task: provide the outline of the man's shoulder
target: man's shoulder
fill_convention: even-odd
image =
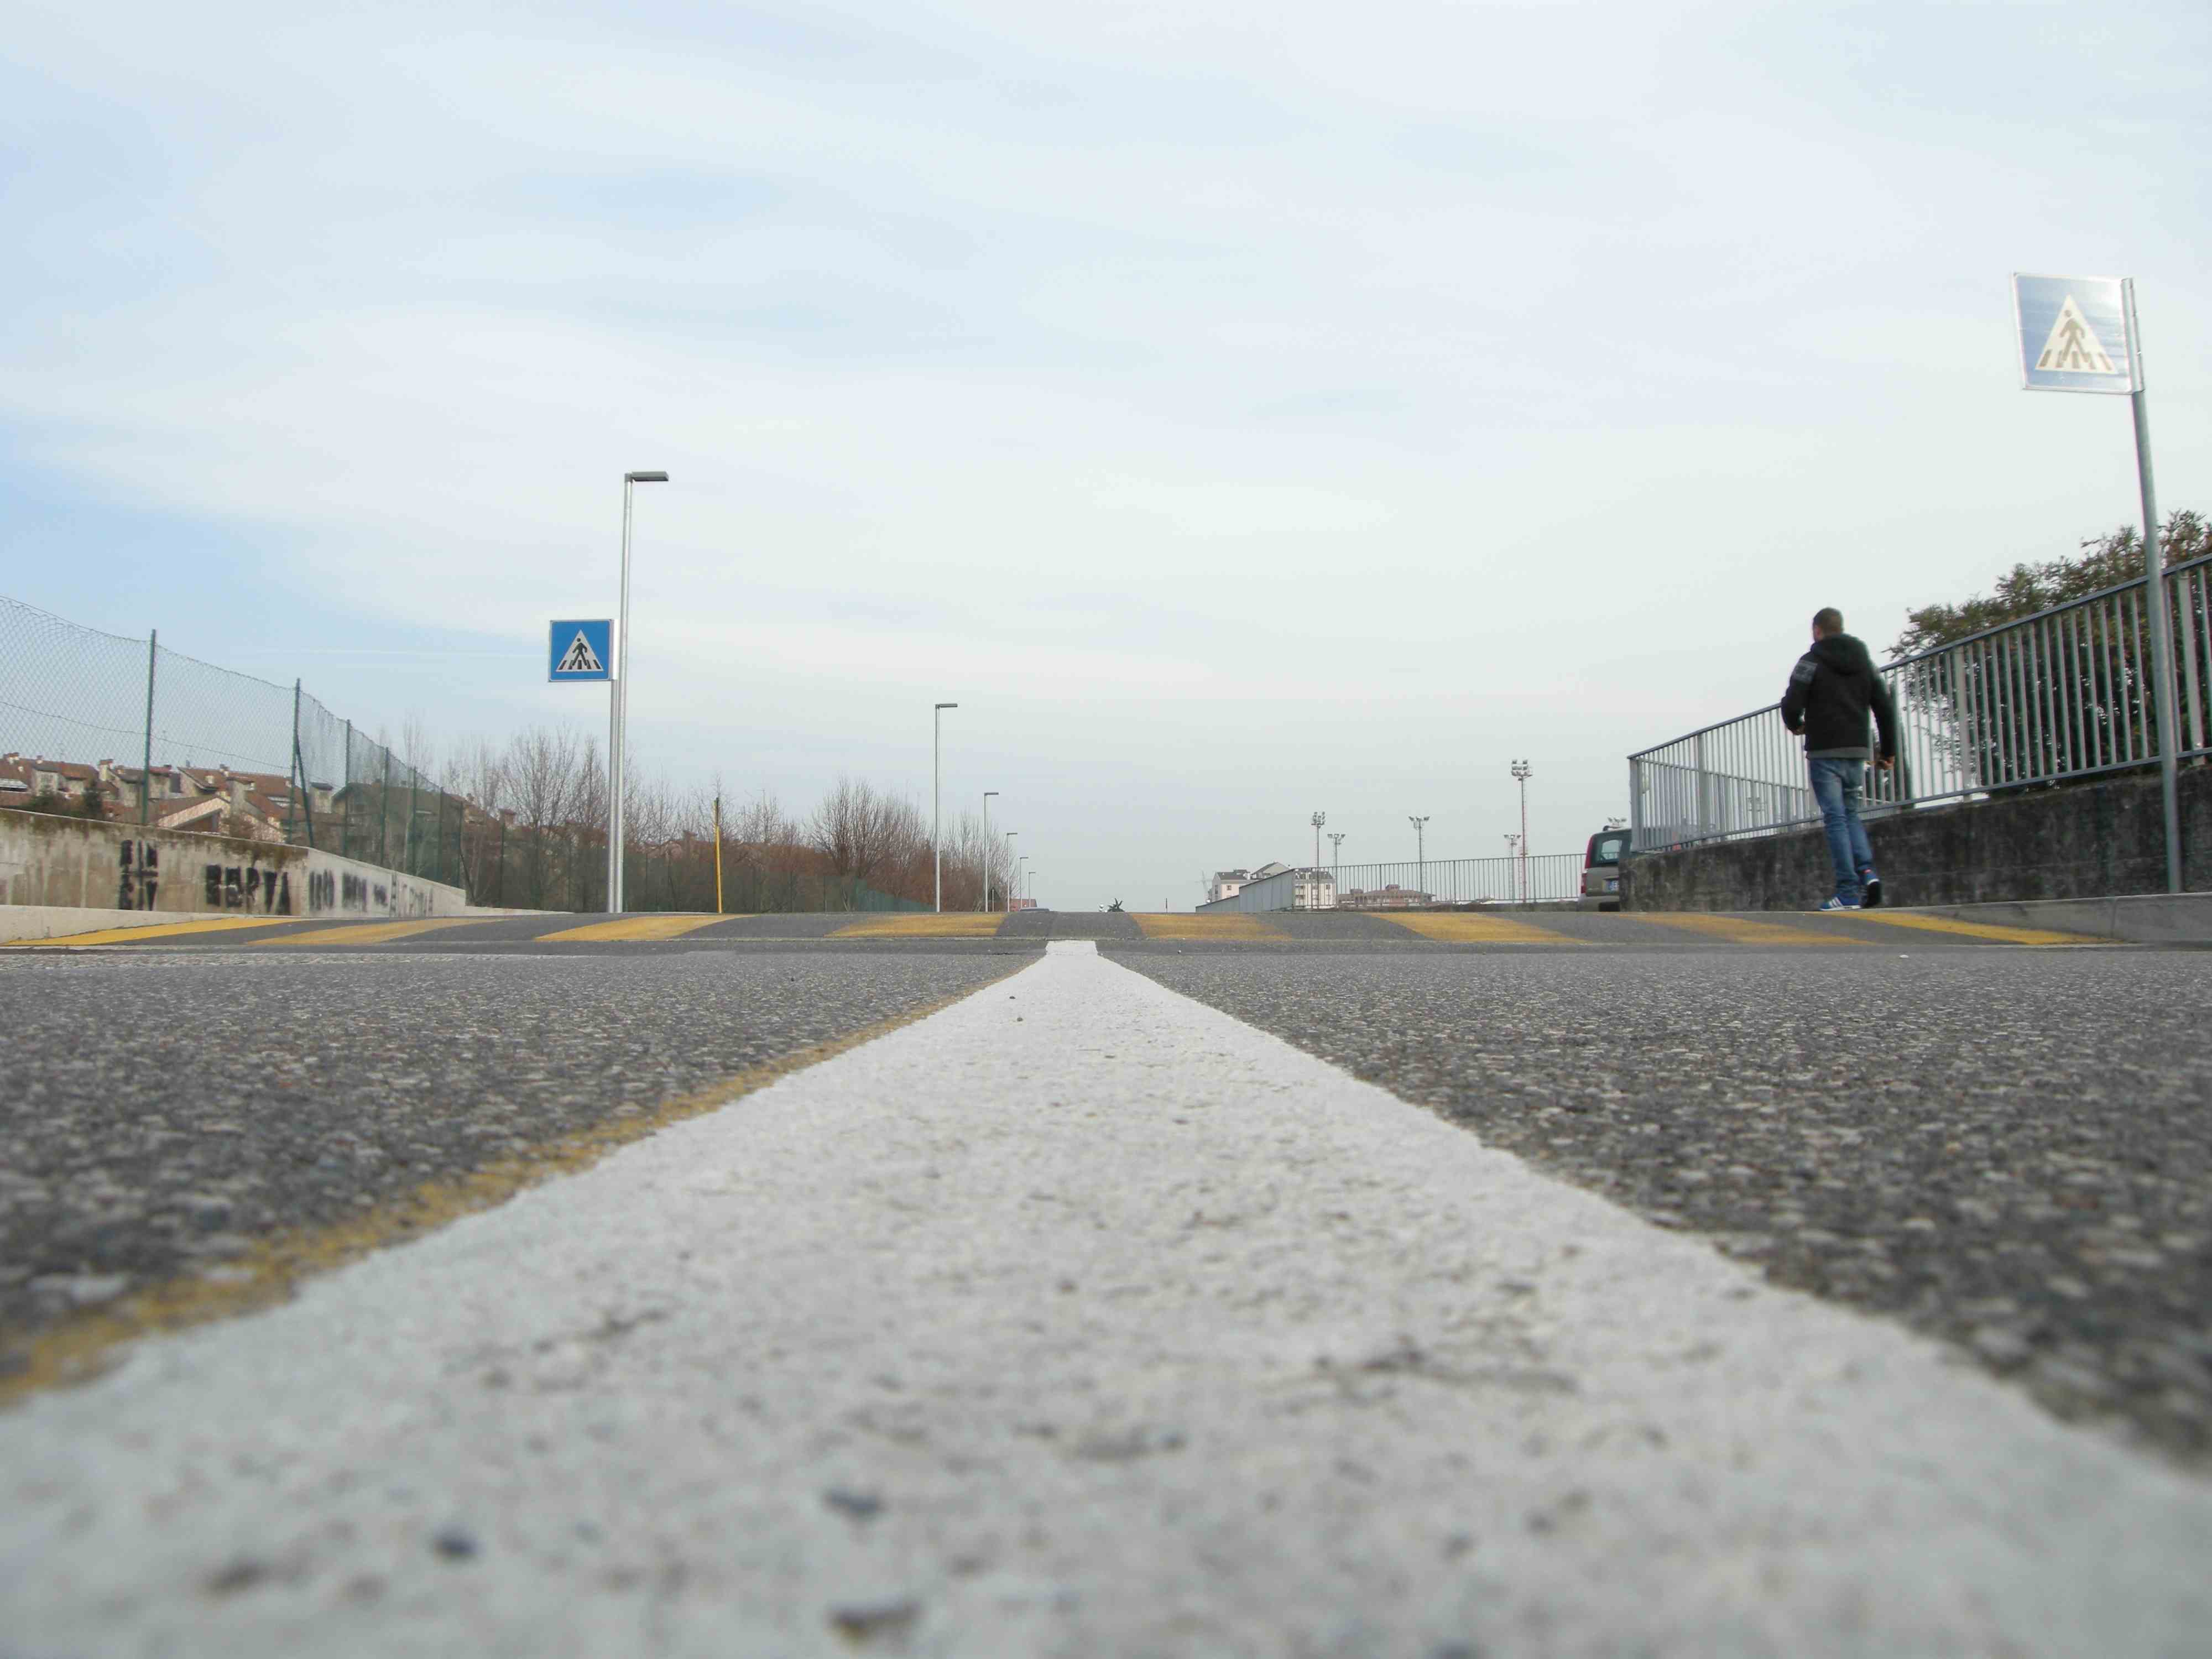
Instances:
[[[1820,662],[1815,653],[1808,651],[1798,659],[1792,670],[1790,678],[1793,684],[1809,684],[1818,672]]]

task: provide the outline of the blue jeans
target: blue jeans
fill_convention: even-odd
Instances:
[[[1862,873],[1874,871],[1874,858],[1860,815],[1866,762],[1855,758],[1808,757],[1811,788],[1821,812],[1825,833],[1836,875],[1835,897],[1847,905],[1860,902]]]

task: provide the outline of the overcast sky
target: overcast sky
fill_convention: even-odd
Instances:
[[[613,611],[623,470],[668,469],[637,501],[631,722],[639,766],[805,809],[841,771],[928,802],[931,703],[945,699],[947,811],[992,789],[1055,907],[1190,905],[1202,870],[1310,857],[1318,809],[1352,861],[1411,857],[1416,812],[1431,856],[1494,855],[1516,819],[1510,760],[1528,757],[1534,850],[1568,850],[1626,804],[1626,753],[1776,698],[1815,606],[1834,603],[1880,653],[1913,605],[1957,599],[2136,515],[2126,400],[2021,392],[2007,281],[2013,270],[2136,277],[2163,506],[2212,508],[2210,13],[2202,5],[1333,5],[1212,0],[825,4],[16,4],[0,48],[0,593],[308,690],[372,730],[416,717],[444,742],[559,720],[604,732],[604,692],[544,684],[547,621]]]

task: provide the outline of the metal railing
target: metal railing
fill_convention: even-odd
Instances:
[[[1890,664],[1880,670],[1896,702],[1899,725],[1896,768],[1868,773],[1867,814],[2154,766],[2160,763],[2146,582],[2138,579]],[[1637,851],[1769,833],[1819,821],[1807,780],[1802,742],[1784,729],[1777,703],[1629,756],[1632,844]],[[2212,754],[2212,556],[2167,567],[2164,575],[2173,647],[2179,758]]]
[[[1249,883],[1231,897],[1198,908],[1216,912],[1323,908],[1385,911],[1460,904],[1569,902],[1580,898],[1583,858],[1578,853],[1529,856],[1426,860],[1299,868]]]

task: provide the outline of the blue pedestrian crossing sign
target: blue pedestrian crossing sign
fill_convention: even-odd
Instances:
[[[550,624],[550,682],[607,682],[612,678],[611,619],[555,621]]]
[[[2015,273],[2013,282],[2023,382],[2025,389],[2127,394],[2142,389],[2140,361],[2133,338],[2134,305],[2130,279],[2035,276]]]

